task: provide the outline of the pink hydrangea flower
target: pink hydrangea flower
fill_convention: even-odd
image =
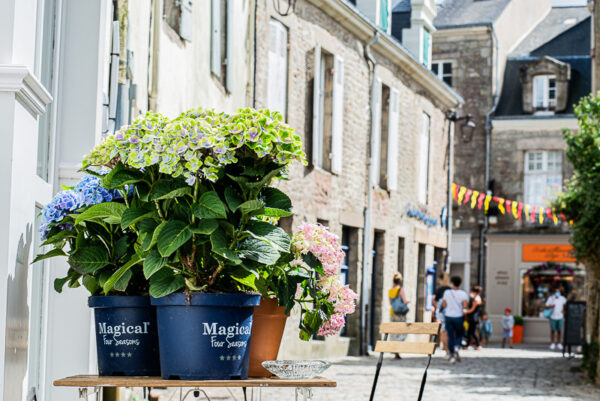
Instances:
[[[341,331],[345,324],[345,319],[343,315],[337,313],[332,315],[330,319],[326,322],[323,325],[319,330],[318,334],[322,336],[329,336],[337,334]]]
[[[332,233],[324,226],[317,224],[302,223],[299,227],[299,231],[293,236],[292,243],[292,251],[302,254],[311,253],[321,262],[325,276],[333,276],[339,274],[345,255],[340,245],[338,236]]]

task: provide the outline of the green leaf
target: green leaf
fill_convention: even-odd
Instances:
[[[155,273],[164,267],[168,263],[168,258],[163,258],[155,248],[145,257],[143,264],[143,270],[144,276],[148,279]]]
[[[90,246],[77,249],[71,254],[68,260],[69,264],[73,269],[82,274],[87,274],[92,273],[110,264],[108,251],[102,246]]]
[[[230,261],[237,265],[242,263],[242,261],[235,252],[232,251],[226,248],[222,248],[214,249],[213,247],[212,251],[217,254]]]
[[[276,263],[280,256],[279,252],[266,242],[255,238],[250,237],[243,240],[239,245],[238,249],[240,257],[258,262],[265,265],[272,265]]]
[[[85,288],[89,291],[91,295],[96,295],[101,289],[96,280],[92,275],[84,275],[82,278],[82,282]]]
[[[124,229],[144,219],[149,218],[155,215],[156,211],[147,207],[141,207],[139,208],[129,208],[125,210],[122,214],[121,219],[121,228]]]
[[[127,184],[134,184],[142,181],[144,177],[144,173],[136,169],[132,169],[124,168],[117,169],[118,165],[110,172],[108,173],[102,181],[102,186],[108,189],[114,189],[121,188]]]
[[[154,274],[150,279],[149,294],[156,298],[165,296],[177,291],[185,286],[185,280],[182,275],[176,274],[169,268],[165,267]]]
[[[122,236],[122,237],[118,239],[112,251],[113,255],[113,260],[118,260],[122,258],[128,250],[129,246],[128,242],[129,238],[126,236]]]
[[[231,211],[235,211],[243,201],[242,200],[237,193],[232,187],[228,186],[224,191],[225,199],[229,208]]]
[[[41,245],[43,246],[57,243],[65,240],[69,238],[75,238],[76,236],[72,231],[68,230],[63,230],[47,238]]]
[[[166,223],[158,235],[157,240],[157,246],[160,253],[163,257],[168,257],[176,251],[192,237],[192,232],[190,231],[188,226],[185,222],[177,220],[171,220]]]
[[[183,181],[176,181],[172,179],[165,180],[160,180],[153,186],[149,196],[150,200],[156,200],[171,199],[191,194],[192,188]]]
[[[129,282],[133,275],[133,273],[131,270],[127,270],[121,277],[113,286],[113,290],[119,291],[124,293],[127,289]]]
[[[124,204],[113,202],[106,202],[91,206],[78,216],[75,221],[75,225],[77,225],[84,221],[95,219],[101,219],[110,224],[120,224],[122,215],[127,208]]]
[[[63,278],[58,278],[54,280],[54,289],[59,293],[61,293],[63,288],[66,283],[71,281],[73,280],[77,280],[81,275],[75,271],[71,268],[69,268],[67,274],[67,276]]]
[[[279,189],[271,187],[266,187],[261,192],[260,198],[265,202],[265,206],[264,215],[272,217],[286,217],[292,215],[292,203],[289,197]]]
[[[153,232],[151,238],[151,240],[147,246],[145,246],[145,250],[148,250],[152,248],[158,242],[158,238],[160,234],[166,225],[168,221],[164,221],[157,225]]]
[[[213,233],[219,226],[219,224],[217,220],[211,219],[202,219],[197,225],[197,227],[192,227],[191,226],[190,231],[195,234],[202,234],[209,235]]]
[[[248,233],[255,238],[265,241],[279,251],[289,253],[290,251],[290,236],[282,229],[266,222],[258,221],[252,221],[247,226],[247,233]]]
[[[239,205],[238,210],[240,210],[243,215],[247,215],[252,213],[256,214],[260,214],[263,212],[264,202],[263,202],[259,200],[249,200]]]
[[[223,229],[219,228],[219,229],[215,230],[210,237],[212,249],[214,251],[217,249],[222,249],[227,248],[227,238],[225,233]]]
[[[44,254],[37,255],[35,259],[33,260],[32,264],[45,259],[54,257],[59,256],[67,256],[67,254],[61,249],[56,248]]]
[[[224,219],[227,217],[226,212],[225,205],[218,196],[217,192],[213,191],[209,191],[201,195],[200,199],[192,206],[193,212],[196,217],[209,219],[214,218],[219,218]]]
[[[129,270],[133,266],[143,261],[144,260],[137,255],[138,254],[134,254],[130,260],[125,264],[118,269],[113,274],[104,284],[103,288],[106,295],[115,287],[122,277],[126,277],[125,275]],[[124,289],[119,290],[124,292]],[[121,281],[121,287],[123,289]]]
[[[256,291],[258,291],[256,284],[256,276],[253,274],[246,271],[242,269],[236,269],[230,273],[230,277],[242,284]]]

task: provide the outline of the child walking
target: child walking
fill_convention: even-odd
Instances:
[[[481,341],[484,345],[486,347],[490,346],[489,345],[489,339],[492,333],[492,326],[487,314],[485,311],[482,315],[481,320],[479,324],[479,326],[481,337]]]
[[[502,338],[502,347],[504,349],[507,338],[509,343],[510,348],[513,348],[513,341],[512,341],[514,322],[514,318],[511,314],[511,309],[507,307],[505,310],[504,316],[502,317],[501,324],[503,329]]]

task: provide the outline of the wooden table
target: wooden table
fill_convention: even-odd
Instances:
[[[291,379],[269,378],[251,378],[244,380],[166,380],[159,377],[137,377],[115,376],[81,375],[77,375],[53,381],[55,386],[70,387],[79,387],[79,397],[86,400],[89,395],[97,394],[100,401],[102,397],[101,387],[139,387],[143,388],[160,387],[192,388],[184,394],[180,390],[180,401],[184,400],[191,392],[203,392],[202,388],[214,387],[241,388],[245,389],[249,387],[267,388],[272,387],[292,387],[296,389],[295,396],[297,400],[311,400],[313,387],[337,387],[337,382],[323,377],[316,377],[312,379]],[[89,387],[93,388],[93,392],[88,392]]]

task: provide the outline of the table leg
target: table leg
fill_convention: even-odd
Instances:
[[[96,401],[102,401],[103,396],[102,387],[97,386],[99,387],[93,387],[93,392],[90,394],[88,390],[88,387],[80,387],[79,390],[79,398],[87,401],[90,395],[92,395],[96,394]]]
[[[306,387],[297,387],[295,393],[295,400],[298,401],[308,401],[312,400],[313,394],[312,392],[312,388]]]

